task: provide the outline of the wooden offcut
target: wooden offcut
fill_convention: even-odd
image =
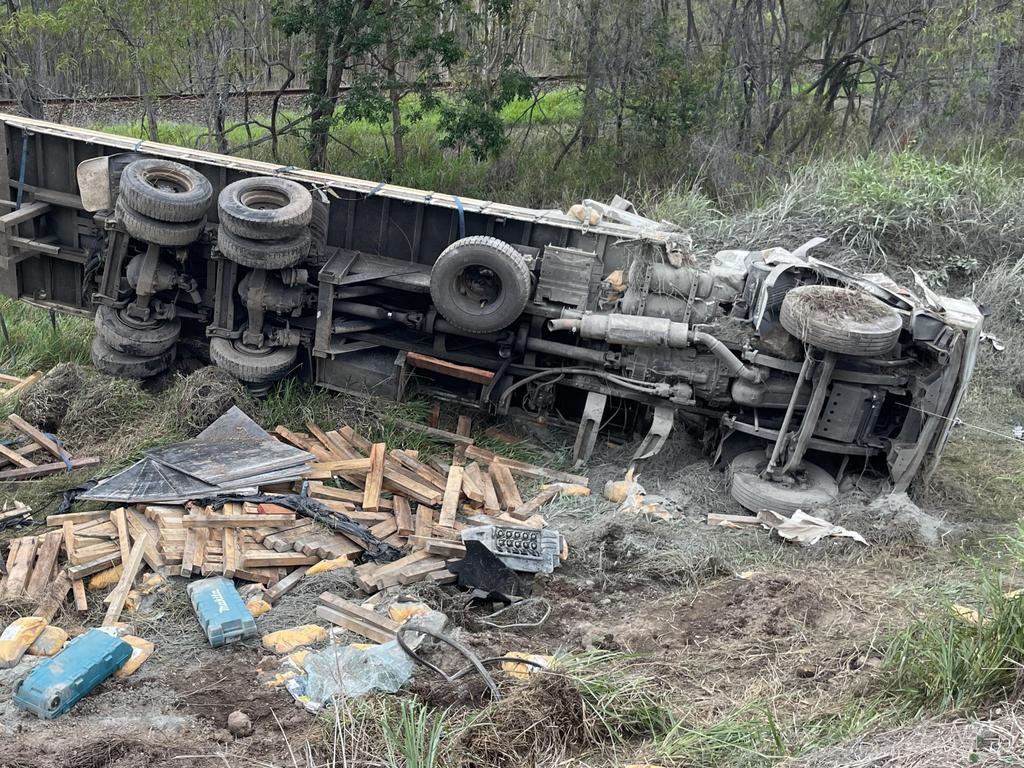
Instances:
[[[386,445],[382,443],[373,443],[370,450],[370,457],[371,466],[365,482],[362,507],[365,511],[374,512],[379,509],[379,500],[384,478],[386,455]]]
[[[521,497],[517,486],[509,468],[503,463],[492,463],[489,469],[489,474],[493,481],[499,504],[505,509],[511,512],[523,505],[523,501]]]
[[[413,367],[479,384],[489,384],[495,376],[494,372],[484,369],[453,363],[437,358],[410,351],[406,353],[406,363]]]
[[[453,465],[450,469],[441,507],[438,525],[445,527],[453,527],[455,520],[462,489],[464,467]]]
[[[102,626],[107,627],[115,625],[119,620],[127,597],[142,564],[148,537],[144,532],[134,540],[128,559],[125,563],[120,579],[107,600],[109,605],[103,621]]]

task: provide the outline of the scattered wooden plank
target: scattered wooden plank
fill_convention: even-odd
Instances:
[[[143,557],[147,565],[156,573],[163,575],[168,575],[167,564],[160,552],[157,543],[159,536],[159,529],[155,524],[133,509],[128,509],[125,514],[130,536],[133,541],[142,537],[145,543]]]
[[[541,467],[498,455],[490,451],[473,445],[469,445],[466,452],[467,458],[477,460],[492,465],[497,462],[505,465],[514,473],[534,478],[545,479],[552,481],[583,485],[589,487],[589,478],[561,471]]]
[[[405,450],[393,450],[388,454],[390,458],[406,469],[410,471],[428,484],[436,487],[441,490],[446,486],[446,474],[442,474],[413,456],[411,451]]]
[[[464,467],[462,493],[469,499],[476,502],[483,503],[484,499],[484,494],[482,477],[482,473],[478,464],[474,462]]]
[[[26,389],[34,384],[43,377],[43,372],[37,371],[28,376],[15,382],[7,382],[15,385],[0,392],[0,399],[8,399],[17,396]]]
[[[318,605],[316,609],[316,615],[324,620],[360,635],[374,642],[384,643],[394,639],[394,632],[389,633],[370,624],[366,624],[355,618],[323,605]]]
[[[706,521],[708,525],[729,527],[736,526],[757,526],[761,524],[759,517],[754,515],[744,515],[708,513]]]
[[[464,438],[470,438],[472,433],[472,418],[467,415],[459,415],[456,431],[456,434]],[[467,443],[463,443],[456,444],[453,454],[453,463],[457,465],[464,465],[466,458]]]
[[[396,574],[398,583],[402,585],[408,585],[420,582],[430,573],[446,566],[445,560],[439,557],[435,557],[410,566],[400,571]]]
[[[56,515],[48,515],[46,518],[46,525],[52,527],[61,525],[66,522],[81,523],[90,521],[103,520],[109,519],[109,511],[105,510],[96,510],[92,511],[67,513]]]
[[[525,503],[514,509],[510,509],[508,514],[519,520],[525,520],[536,513],[543,506],[559,495],[559,488],[553,487],[542,491]]]
[[[83,579],[76,579],[72,581],[72,587],[76,610],[80,612],[85,612],[89,610],[88,601]]]
[[[289,574],[264,593],[264,599],[268,602],[272,604],[293,589],[302,579],[308,570],[308,566],[302,566],[294,570]]]
[[[523,501],[510,470],[506,465],[499,463],[492,463],[489,468],[489,475],[493,480],[499,504],[510,512],[523,505]]]
[[[394,496],[394,516],[396,524],[397,533],[401,535],[406,536],[413,533],[414,525],[409,500],[402,496]]]
[[[393,633],[399,628],[400,624],[389,617],[329,592],[324,592],[319,596],[319,600],[339,612],[357,619],[365,623]]]
[[[113,567],[121,563],[120,553],[119,552],[96,560],[89,563],[68,566],[66,570],[69,576],[73,581],[83,579],[88,576]]]
[[[379,500],[384,478],[386,454],[386,445],[382,443],[373,443],[370,450],[370,458],[371,466],[365,482],[362,506],[364,511],[374,512],[379,509]]]
[[[226,528],[224,532],[223,557],[223,575],[227,578],[233,578],[239,564],[240,533],[238,528]]]
[[[312,469],[340,474],[352,472],[367,472],[371,471],[371,458],[353,458],[351,459],[334,459],[326,461],[322,461],[312,464]]]
[[[6,583],[5,596],[9,598],[21,598],[25,596],[25,590],[30,577],[35,558],[37,545],[37,538],[33,536],[22,537],[13,562],[13,566],[9,569]]]
[[[187,529],[192,528],[253,528],[294,523],[295,519],[295,513],[286,514],[251,514],[247,515],[199,514],[193,513],[182,518],[182,526]]]
[[[370,533],[380,539],[383,539],[397,532],[397,524],[395,518],[393,517],[389,519],[376,524],[369,529]]]
[[[480,481],[482,486],[484,499],[483,500],[484,511],[490,513],[495,513],[501,510],[493,478],[489,472],[484,472],[479,469],[479,464],[474,462],[469,466],[476,466],[480,474]]]
[[[316,556],[308,556],[298,552],[288,552],[282,553],[266,550],[259,551],[255,550],[248,550],[243,553],[242,560],[243,569],[250,570],[254,568],[308,566],[319,562],[320,558]]]
[[[409,541],[418,549],[423,549],[429,553],[449,558],[460,558],[464,557],[466,548],[463,543],[450,540],[428,537],[410,536]]]
[[[72,583],[65,572],[61,571],[45,590],[45,595],[34,610],[33,614],[42,618],[48,622],[52,621],[63,604],[69,592],[72,588]]]
[[[456,465],[450,469],[441,507],[438,524],[443,527],[452,527],[454,523],[462,490],[464,468]]]
[[[439,441],[450,443],[472,445],[473,439],[452,432],[405,420],[395,420],[399,425],[413,432],[427,436]]]
[[[41,599],[52,581],[63,539],[63,533],[59,530],[54,530],[45,534],[37,552],[35,564],[25,590],[25,595],[28,599],[35,600]]]
[[[67,470],[68,466],[64,461],[40,464],[30,468],[19,468],[0,472],[0,481],[14,481],[29,480]],[[85,458],[70,459],[71,469],[75,470],[98,465],[101,460],[95,457],[83,457]]]
[[[406,353],[406,361],[410,366],[478,384],[489,384],[493,379],[496,373],[485,369],[453,363],[437,358],[410,351]]]
[[[4,445],[0,445],[0,454],[11,462],[18,466],[25,468],[29,468],[37,466],[37,465],[14,450],[11,449]]]
[[[65,454],[58,445],[41,431],[27,422],[16,414],[10,414],[8,418],[9,423],[13,426],[20,432],[63,463]]]
[[[310,451],[310,449],[315,447],[315,442],[307,436],[304,436],[294,432],[279,424],[273,431],[279,437],[284,441],[299,449]]]
[[[101,626],[107,627],[112,626],[118,622],[127,597],[141,566],[148,540],[147,533],[142,533],[139,537],[135,538],[128,559],[125,563],[120,579],[108,598],[109,606]]]
[[[73,521],[67,520],[62,525],[62,534],[64,542],[65,550],[69,559],[74,556],[76,549],[75,527]]]
[[[414,531],[415,535],[420,538],[429,538],[435,523],[433,509],[424,505],[419,505],[416,509]]]
[[[457,575],[451,572],[446,568],[430,572],[424,579],[426,581],[431,581],[440,585],[444,585],[456,583],[458,579]]]
[[[124,508],[118,508],[110,512],[110,517],[116,528],[122,563],[128,562],[130,553],[130,544],[126,518],[126,513]]]

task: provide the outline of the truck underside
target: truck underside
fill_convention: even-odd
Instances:
[[[211,360],[258,390],[287,375],[306,375],[325,388],[407,398],[412,386],[483,412],[509,414],[576,429],[573,461],[586,462],[601,429],[646,430],[635,459],[656,454],[677,422],[693,429],[713,456],[731,461],[734,498],[751,510],[813,508],[834,500],[844,474],[877,471],[897,491],[934,469],[969,382],[981,331],[981,316],[973,303],[902,289],[886,277],[850,274],[810,257],[809,249],[723,252],[703,261],[695,257],[685,234],[617,207],[588,204],[571,216],[357,180],[0,115],[0,289],[6,295],[65,312],[95,316],[99,337],[92,350],[96,366],[113,374],[145,377],[168,368],[182,339],[208,343]]]

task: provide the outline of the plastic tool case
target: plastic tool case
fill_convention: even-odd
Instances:
[[[257,636],[258,632],[255,621],[236,589],[232,581],[223,577],[212,577],[190,583],[187,589],[194,610],[212,647],[218,647]]]
[[[44,719],[53,719],[67,712],[82,698],[126,663],[132,653],[132,646],[100,629],[92,629],[68,643],[60,653],[41,662],[17,687],[13,701],[17,707],[31,712]]]

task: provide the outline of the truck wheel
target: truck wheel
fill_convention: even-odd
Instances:
[[[91,351],[91,358],[94,365],[98,370],[112,376],[135,379],[145,379],[156,375],[168,369],[174,361],[177,349],[173,346],[162,353],[152,356],[137,356],[116,351],[106,344],[100,336],[96,336],[92,342]]]
[[[310,252],[311,234],[308,228],[302,230],[294,237],[277,240],[254,240],[240,237],[229,230],[223,224],[218,228],[217,245],[224,257],[240,265],[256,269],[282,269],[294,266],[306,258]]]
[[[311,219],[309,227],[312,239],[311,251],[322,257],[326,254],[327,242],[327,232],[329,224],[329,209],[328,205],[314,198],[313,203]]]
[[[189,167],[172,161],[155,159],[142,159],[131,163],[122,170],[120,178],[120,195],[127,205],[140,214],[163,222],[193,222],[205,216],[213,196],[212,185],[206,177]]]
[[[308,190],[296,182],[272,177],[255,177],[234,182],[223,189],[218,198],[218,208],[221,225],[239,237],[256,240],[276,240],[294,237],[311,223],[313,198]]]
[[[298,355],[298,347],[268,347],[256,348],[245,345],[241,341],[215,337],[210,341],[210,356],[214,363],[241,381],[252,384],[264,384],[276,381],[284,377],[296,363]]]
[[[430,292],[434,305],[445,319],[462,330],[478,333],[490,333],[507,327],[521,315],[530,297],[531,283],[530,270],[521,253],[508,243],[493,237],[473,236],[456,241],[443,251],[432,268],[430,278]]]
[[[120,197],[115,206],[116,216],[130,236],[143,241],[166,247],[184,247],[196,241],[202,233],[206,224],[206,218],[191,222],[164,222],[144,215],[127,206]]]
[[[130,355],[144,357],[160,355],[175,345],[180,335],[180,321],[177,317],[169,320],[142,322],[126,316],[122,310],[116,310],[105,305],[99,305],[95,314],[94,323],[99,337],[113,350]]]
[[[833,477],[821,467],[806,462],[796,472],[791,484],[766,480],[759,475],[769,463],[762,449],[738,455],[729,465],[731,497],[748,510],[756,513],[766,509],[785,515],[790,515],[798,509],[808,512],[834,502],[838,495],[838,487]]]
[[[821,285],[806,285],[789,290],[783,300],[780,315],[780,323],[790,334],[810,345],[839,354],[864,357],[873,357],[887,353],[896,345],[902,326],[902,319],[895,310],[869,294],[844,287]]]

